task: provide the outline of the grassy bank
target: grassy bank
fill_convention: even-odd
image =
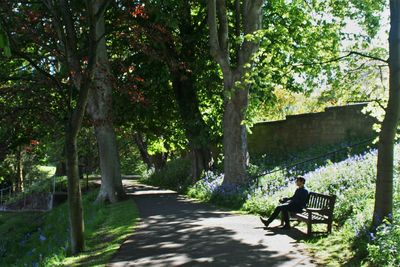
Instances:
[[[138,216],[137,210],[132,200],[128,200],[114,204],[93,204],[97,194],[97,189],[86,194],[83,199],[85,223],[85,232],[86,248],[85,252],[73,257],[69,256],[69,235],[68,208],[66,202],[47,213],[0,213],[0,266],[103,266],[111,257],[126,237],[133,232],[133,227],[136,223]]]
[[[400,206],[400,146],[397,144],[395,151],[395,184],[393,222],[384,224],[375,232],[370,229],[374,202],[377,151],[373,150],[357,155],[353,155],[344,160],[334,163],[328,161],[322,166],[305,174],[308,190],[338,196],[334,212],[334,230],[332,234],[327,236],[316,236],[305,241],[308,245],[310,252],[325,266],[400,266]],[[286,187],[287,178],[278,172],[262,177],[258,186],[222,186],[223,174],[219,173],[207,172],[196,184],[189,186],[185,192],[190,197],[235,210],[267,216],[271,214],[280,198],[292,195],[295,189],[294,183]],[[158,179],[152,180],[152,176],[147,178],[155,184],[166,186],[182,184],[184,174],[181,168],[177,168],[172,163],[168,169],[168,176],[162,171],[153,176]],[[179,178],[175,184],[174,173]]]

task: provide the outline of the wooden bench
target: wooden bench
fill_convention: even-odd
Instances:
[[[308,203],[306,207],[303,211],[299,213],[294,213],[290,215],[300,221],[307,222],[307,235],[311,235],[312,231],[312,224],[327,224],[327,232],[331,233],[332,229],[333,215],[334,206],[336,201],[336,196],[331,196],[313,192],[309,192],[309,198]]]

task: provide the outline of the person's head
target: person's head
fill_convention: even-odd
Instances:
[[[296,179],[296,185],[299,187],[303,187],[305,183],[305,178],[302,176],[297,176]]]

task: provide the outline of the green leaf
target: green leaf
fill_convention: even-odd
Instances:
[[[9,46],[9,42],[7,36],[5,32],[0,29],[0,51],[2,50],[4,55],[7,57],[10,57],[11,55],[11,51]]]
[[[11,57],[11,51],[9,46],[8,46],[4,48],[4,55],[7,57]]]

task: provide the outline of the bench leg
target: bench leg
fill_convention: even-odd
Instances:
[[[332,223],[328,223],[327,228],[328,233],[331,233],[332,231]]]
[[[311,222],[307,222],[307,235],[311,235],[312,231],[312,223]]]

